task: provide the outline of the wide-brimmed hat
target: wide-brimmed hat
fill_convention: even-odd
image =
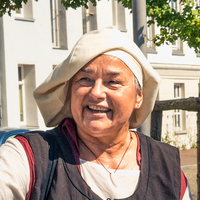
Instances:
[[[142,79],[143,101],[142,106],[138,109],[133,111],[130,120],[130,128],[136,128],[140,126],[153,109],[158,89],[160,78],[156,71],[151,66],[146,58],[134,42],[133,43],[126,34],[113,27],[109,27],[101,30],[92,31],[82,36],[76,44],[67,58],[55,68],[45,81],[38,87],[34,90],[34,97],[43,117],[47,127],[52,127],[58,125],[65,117],[72,117],[70,106],[71,98],[70,94],[71,92],[70,79],[84,66],[90,61],[99,55],[109,52],[117,51],[119,50],[128,53],[133,59],[137,66],[138,71],[141,71],[139,79]],[[135,67],[130,64],[125,62],[135,75]],[[142,70],[138,70],[138,66],[140,66]]]

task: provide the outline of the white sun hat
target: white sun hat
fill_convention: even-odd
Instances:
[[[133,111],[130,120],[130,128],[136,128],[140,126],[151,112],[153,109],[159,86],[160,78],[156,71],[152,67],[146,58],[137,46],[126,34],[121,32],[114,27],[109,27],[101,30],[92,31],[82,36],[76,44],[67,58],[55,68],[45,81],[38,87],[34,90],[34,97],[43,117],[47,127],[52,127],[58,125],[65,117],[72,117],[70,106],[71,97],[70,95],[71,91],[70,80],[79,70],[95,57],[102,54],[106,54],[115,56],[119,58],[130,68],[137,78],[143,90],[143,101],[142,106],[138,109]]]

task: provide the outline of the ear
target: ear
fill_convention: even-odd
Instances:
[[[143,102],[143,94],[141,91],[140,94],[137,94],[136,99],[135,106],[134,104],[134,109],[139,109],[141,106]]]

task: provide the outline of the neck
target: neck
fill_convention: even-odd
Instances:
[[[77,131],[79,138],[80,138],[84,141],[83,142],[89,145],[95,145],[99,146],[104,149],[108,149],[114,147],[119,146],[119,148],[125,144],[127,139],[128,139],[127,135],[129,134],[129,123],[126,123],[124,126],[118,129],[119,128],[113,128],[105,131],[99,130],[101,131],[94,131],[88,132],[88,130],[80,129],[82,128],[77,127]]]
[[[80,157],[85,160],[93,162],[99,164],[97,160],[101,162],[108,168],[116,169],[117,167],[120,169],[130,169],[136,162],[137,139],[134,133],[132,133],[132,140],[130,137],[130,133],[128,129],[122,134],[123,135],[117,134],[118,137],[114,137],[108,141],[108,139],[96,138],[95,139],[91,138],[85,137],[79,134],[79,139]],[[124,153],[125,153],[123,160],[119,167],[118,166],[119,163]],[[131,162],[129,161],[132,160]]]

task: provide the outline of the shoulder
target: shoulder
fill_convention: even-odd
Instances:
[[[179,162],[179,157],[180,157],[179,153],[179,149],[166,143],[162,143],[164,142],[157,141],[152,138],[145,135],[141,133],[138,133],[140,139],[141,145],[141,149],[143,144],[144,146],[145,142],[146,144],[148,147],[148,148],[154,156],[154,152],[156,153],[164,156],[165,155],[171,159],[173,158],[170,158],[170,155],[174,155],[172,156],[176,158],[174,159],[178,159]]]
[[[31,148],[36,161],[39,162],[42,160],[48,160],[49,154],[54,151],[57,147],[58,137],[63,135],[59,128],[57,127],[55,128],[50,130],[44,131],[33,131],[22,134],[17,136],[17,137],[22,138],[26,138],[24,139],[28,142],[25,142],[25,146],[30,146]]]
[[[39,131],[41,130],[28,132],[17,136],[21,136],[25,138],[29,143],[31,147],[35,147],[39,148],[43,146],[47,146],[51,145],[56,142],[56,138],[60,136],[58,135],[63,135],[58,127],[55,128],[50,130],[44,131]]]
[[[13,138],[11,138],[6,141],[0,148],[0,186],[1,190],[0,195],[0,199],[25,199],[26,193],[28,192],[29,188],[30,176],[29,163],[25,152],[23,147],[17,139]]]
[[[8,139],[7,139],[5,143],[0,147],[0,155],[1,159],[3,157],[7,157],[11,156],[11,158],[13,157],[13,159],[12,159],[9,160],[13,160],[15,158],[18,158],[26,156],[25,151],[24,153],[24,149],[20,142],[15,138],[10,138]],[[7,156],[8,154],[9,156]]]

